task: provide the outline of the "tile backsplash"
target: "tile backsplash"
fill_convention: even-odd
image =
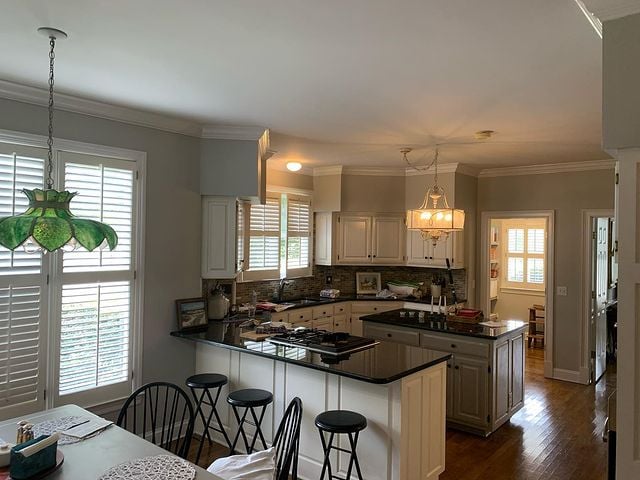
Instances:
[[[442,293],[450,297],[451,290],[446,269],[440,269],[398,266],[383,267],[353,266],[314,266],[314,276],[294,279],[284,289],[283,298],[288,299],[317,296],[322,289],[326,287],[326,276],[331,274],[332,278],[331,288],[340,289],[341,295],[350,296],[356,294],[356,272],[380,272],[383,288],[387,287],[386,282],[393,280],[417,282],[424,282],[423,290],[428,293],[432,277],[436,274],[443,276],[447,281]],[[274,281],[263,281],[236,283],[236,303],[240,304],[250,301],[252,292],[256,290],[259,299],[271,300],[277,289],[280,281]],[[452,272],[458,298],[462,299],[466,298],[466,269],[452,270]],[[209,294],[218,281],[215,280],[203,280],[203,294]],[[226,279],[223,283],[230,283]]]

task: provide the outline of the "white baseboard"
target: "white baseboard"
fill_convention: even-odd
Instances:
[[[590,384],[591,379],[590,376],[590,368],[586,367],[581,367],[579,371],[579,383],[586,385]]]
[[[553,379],[571,382],[576,383],[581,383],[580,372],[576,371],[561,369],[555,368],[553,371]]]

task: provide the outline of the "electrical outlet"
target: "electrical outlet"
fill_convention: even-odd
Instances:
[[[567,296],[568,292],[567,287],[565,286],[558,286],[557,289],[557,295],[560,296]]]
[[[326,284],[329,285],[331,284],[333,279],[332,276],[333,275],[326,275],[325,280],[326,280]]]

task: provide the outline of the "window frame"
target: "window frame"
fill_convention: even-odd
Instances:
[[[142,348],[144,313],[145,220],[146,216],[146,170],[147,152],[63,139],[56,137],[53,151],[55,187],[60,187],[62,178],[61,157],[62,152],[108,158],[133,163],[135,191],[134,204],[135,217],[132,221],[132,243],[135,236],[135,245],[131,252],[131,270],[133,274],[131,302],[131,322],[130,387],[127,394],[112,398],[105,398],[101,395],[88,395],[79,404],[84,407],[95,407],[116,404],[124,399],[142,384],[141,378],[143,353]],[[60,401],[57,388],[58,376],[60,317],[62,282],[61,276],[62,260],[60,252],[54,252],[43,259],[42,274],[46,304],[42,306],[47,314],[47,324],[43,330],[44,354],[41,360],[45,364],[42,403],[46,409],[55,407],[68,402],[65,395]],[[43,136],[0,129],[0,143],[26,147],[47,148],[47,137]],[[29,409],[25,406],[16,416],[35,412],[44,408]],[[91,388],[88,392],[97,390]]]
[[[518,290],[534,292],[545,292],[548,277],[547,266],[547,246],[548,231],[546,219],[519,219],[517,220],[505,219],[502,222],[502,230],[501,234],[504,241],[504,245],[502,255],[502,263],[504,266],[501,290]],[[542,229],[544,233],[544,242],[543,240],[544,253],[529,253],[528,249],[529,239],[529,230],[535,230]],[[529,259],[541,259],[543,262],[543,283],[528,282],[528,263]],[[523,245],[523,252],[509,252],[509,241],[508,232],[513,229],[522,229],[524,234]],[[523,265],[523,278],[522,282],[514,281],[509,280],[509,258],[517,258],[522,259]]]

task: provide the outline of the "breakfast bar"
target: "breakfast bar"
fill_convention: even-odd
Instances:
[[[445,435],[447,362],[452,355],[443,352],[382,339],[348,353],[334,355],[297,346],[291,346],[250,339],[253,328],[241,328],[237,323],[211,322],[205,332],[172,332],[173,336],[196,343],[196,373],[221,373],[228,376],[230,382],[223,391],[222,399],[231,390],[242,388],[261,388],[274,393],[274,403],[269,408],[261,428],[269,443],[286,407],[293,397],[300,397],[304,405],[304,415],[301,432],[298,474],[301,479],[319,478],[323,460],[323,453],[317,428],[313,425],[315,416],[327,410],[343,409],[356,411],[367,418],[368,426],[362,433],[357,446],[364,478],[375,480],[437,479],[445,468]],[[235,433],[237,427],[228,407],[221,401],[218,408],[227,431]],[[347,468],[347,455],[342,454],[331,461],[343,477]],[[340,447],[346,447],[344,439]]]

